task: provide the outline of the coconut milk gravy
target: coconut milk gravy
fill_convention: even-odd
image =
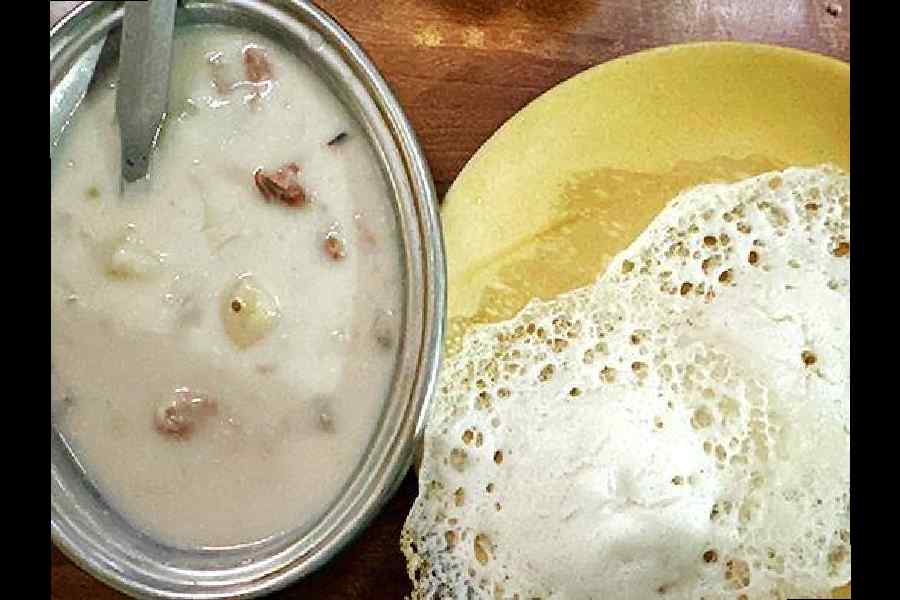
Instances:
[[[98,489],[126,518],[164,543],[186,547],[234,545],[251,542],[313,522],[337,496],[368,446],[391,385],[402,312],[402,248],[389,190],[376,157],[359,125],[307,65],[264,37],[217,26],[182,30],[176,38],[170,107],[148,180],[119,193],[119,139],[114,114],[114,79],[95,86],[75,116],[51,170],[51,331],[53,419]]]

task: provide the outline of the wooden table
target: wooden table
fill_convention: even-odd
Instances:
[[[697,40],[737,40],[773,43],[814,51],[850,61],[850,1],[802,0],[771,0],[765,3],[742,0],[481,0],[320,0],[319,5],[331,13],[362,45],[393,88],[424,145],[441,198],[469,157],[501,124],[532,99],[559,82],[595,64],[650,47]],[[358,539],[318,573],[271,597],[280,600],[307,598],[324,600],[399,599],[410,593],[403,558],[397,545],[401,526],[418,487],[411,473],[385,510]],[[51,552],[51,598],[97,600],[124,598],[78,569],[55,548]],[[51,25],[77,2],[50,2]]]

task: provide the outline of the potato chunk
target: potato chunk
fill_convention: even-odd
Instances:
[[[240,348],[246,348],[261,341],[276,328],[281,315],[277,300],[273,295],[261,287],[252,276],[246,275],[240,277],[225,295],[222,310],[223,319],[226,335]]]

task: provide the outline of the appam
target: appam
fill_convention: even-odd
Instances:
[[[703,183],[734,181],[793,165],[831,164],[845,170],[849,168],[849,69],[846,64],[804,52],[749,44],[715,43],[664,48],[627,57],[596,67],[551,90],[509,121],[472,159],[448,193],[443,214],[449,260],[450,288],[451,362],[465,331],[515,316],[532,297],[548,300],[593,281],[616,254],[632,243],[671,198],[684,190]],[[487,538],[481,538],[481,557],[489,553]],[[432,492],[423,488],[420,498]]]

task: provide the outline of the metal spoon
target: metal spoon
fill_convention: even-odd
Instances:
[[[123,179],[129,183],[147,176],[150,156],[156,142],[160,126],[167,110],[170,72],[176,4],[176,0],[125,1],[119,64],[119,80],[117,88],[116,108],[121,140],[121,168]]]
[[[64,130],[85,96],[93,76],[99,58],[107,37],[103,38],[88,49],[68,71],[50,94],[50,155],[51,161]]]

